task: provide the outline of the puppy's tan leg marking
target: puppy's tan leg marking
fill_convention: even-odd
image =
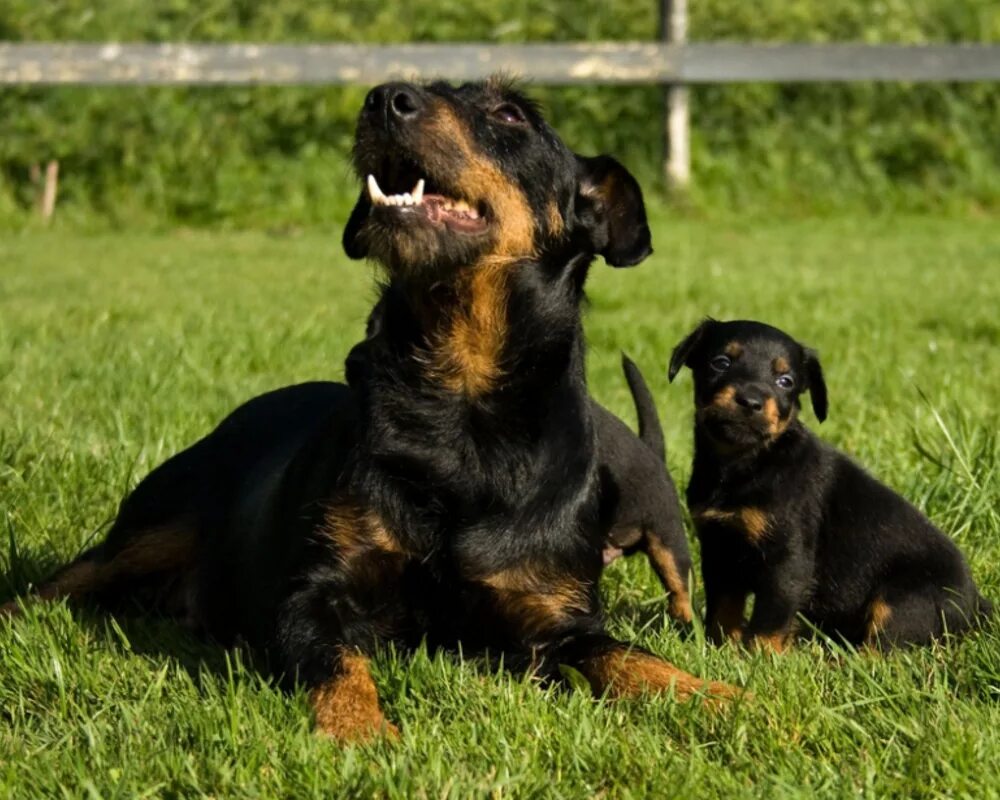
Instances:
[[[877,647],[881,635],[892,616],[892,608],[881,598],[875,598],[869,606],[868,620],[866,628],[865,645],[869,647]]]
[[[647,536],[647,552],[654,570],[670,593],[668,609],[671,616],[674,620],[684,623],[690,623],[693,617],[687,582],[680,572],[672,552],[667,548],[655,536]]]
[[[708,634],[710,639],[717,644],[730,640],[738,642],[742,640],[745,615],[746,595],[723,595],[719,599],[713,613],[707,621]]]
[[[790,632],[786,631],[780,631],[769,634],[755,635],[752,639],[751,646],[757,649],[769,651],[775,653],[782,653],[787,649],[789,641]]]

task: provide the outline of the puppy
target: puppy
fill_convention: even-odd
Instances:
[[[684,365],[693,369],[695,397],[695,457],[687,497],[701,546],[709,632],[717,639],[739,639],[781,651],[794,633],[798,614],[828,635],[856,645],[884,646],[927,643],[943,634],[962,632],[990,613],[992,605],[978,593],[965,560],[954,544],[911,504],[809,432],[799,419],[801,393],[808,391],[818,420],[827,416],[827,392],[818,355],[774,327],[751,321],[720,322],[708,319],[675,347],[668,370],[671,381]],[[744,625],[745,603],[749,594],[755,595],[750,624]]]
[[[623,555],[645,552],[652,568],[669,595],[668,612],[675,622],[685,626],[692,621],[692,609],[688,590],[691,562],[677,491],[666,467],[664,438],[652,396],[638,368],[628,357],[623,355],[623,368],[636,409],[639,426],[638,437],[617,417],[591,399],[591,406],[595,422],[599,465],[602,528],[607,532],[603,553],[605,566]]]

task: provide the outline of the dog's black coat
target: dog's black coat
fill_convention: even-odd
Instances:
[[[674,687],[688,695],[703,683],[607,635],[597,593],[604,544],[595,413],[586,389],[580,303],[587,269],[596,254],[618,267],[638,263],[652,251],[641,193],[633,177],[612,158],[582,159],[564,145],[527,99],[500,81],[481,84],[388,84],[372,90],[359,117],[355,156],[359,176],[374,175],[385,192],[406,192],[420,176],[427,180],[422,203],[388,203],[363,190],[344,234],[345,249],[353,257],[369,256],[385,267],[380,331],[347,366],[348,385],[306,384],[256,398],[237,410],[209,436],[156,469],[125,501],[108,537],[40,589],[42,596],[104,597],[149,593],[225,641],[238,636],[267,650],[282,673],[309,686],[320,727],[343,738],[363,735],[385,724],[360,657],[386,642],[488,648],[531,656],[543,674],[566,662],[583,672],[597,691]]]
[[[639,428],[638,436],[619,418],[590,397],[589,408],[593,420],[596,445],[600,526],[604,540],[603,561],[607,565],[620,556],[645,553],[653,570],[670,597],[669,612],[674,620],[686,626],[692,618],[689,588],[692,566],[678,494],[666,466],[665,442],[654,399],[638,367],[623,354],[622,366],[636,410]],[[371,340],[380,336],[384,311],[381,302],[373,309],[366,326],[366,340],[353,347],[347,361],[349,374],[359,375],[365,368],[365,354]]]
[[[990,611],[992,605],[979,595],[962,554],[924,515],[845,456],[818,440],[798,419],[800,394],[809,390],[817,417],[822,421],[827,413],[827,392],[818,356],[779,330],[755,321],[704,322],[675,349],[670,366],[671,380],[685,364],[693,370],[696,407],[695,458],[686,497],[697,527],[701,548],[708,621],[712,633],[782,647],[794,629],[798,613],[825,633],[853,644],[891,645],[925,643],[947,632],[960,633]],[[750,622],[744,629],[743,610],[748,594],[755,596]]]

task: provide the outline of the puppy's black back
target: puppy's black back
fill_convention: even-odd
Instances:
[[[692,616],[688,587],[691,562],[677,491],[666,467],[664,439],[654,401],[639,369],[628,357],[623,355],[622,365],[636,408],[640,432],[638,437],[617,417],[592,400],[591,404],[595,423],[600,483],[600,506],[601,526],[607,533],[604,559],[607,564],[619,555],[630,555],[638,551],[645,552],[655,573],[670,595],[669,612],[674,620],[687,625]]]
[[[963,632],[991,610],[991,605],[979,595],[966,562],[956,544],[911,504],[844,455],[827,446],[819,445],[822,459],[829,464],[822,505],[825,515],[818,544],[817,562],[820,566],[814,595],[806,615],[825,621],[827,627],[841,632],[849,641],[862,642],[869,631],[857,622],[872,625],[872,609],[890,608],[891,625],[886,621],[882,637],[893,643],[922,643],[945,634]]]

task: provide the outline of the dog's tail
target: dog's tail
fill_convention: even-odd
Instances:
[[[622,366],[636,409],[638,420],[639,438],[661,461],[665,462],[666,456],[665,439],[653,397],[638,367],[624,352],[622,358]]]

